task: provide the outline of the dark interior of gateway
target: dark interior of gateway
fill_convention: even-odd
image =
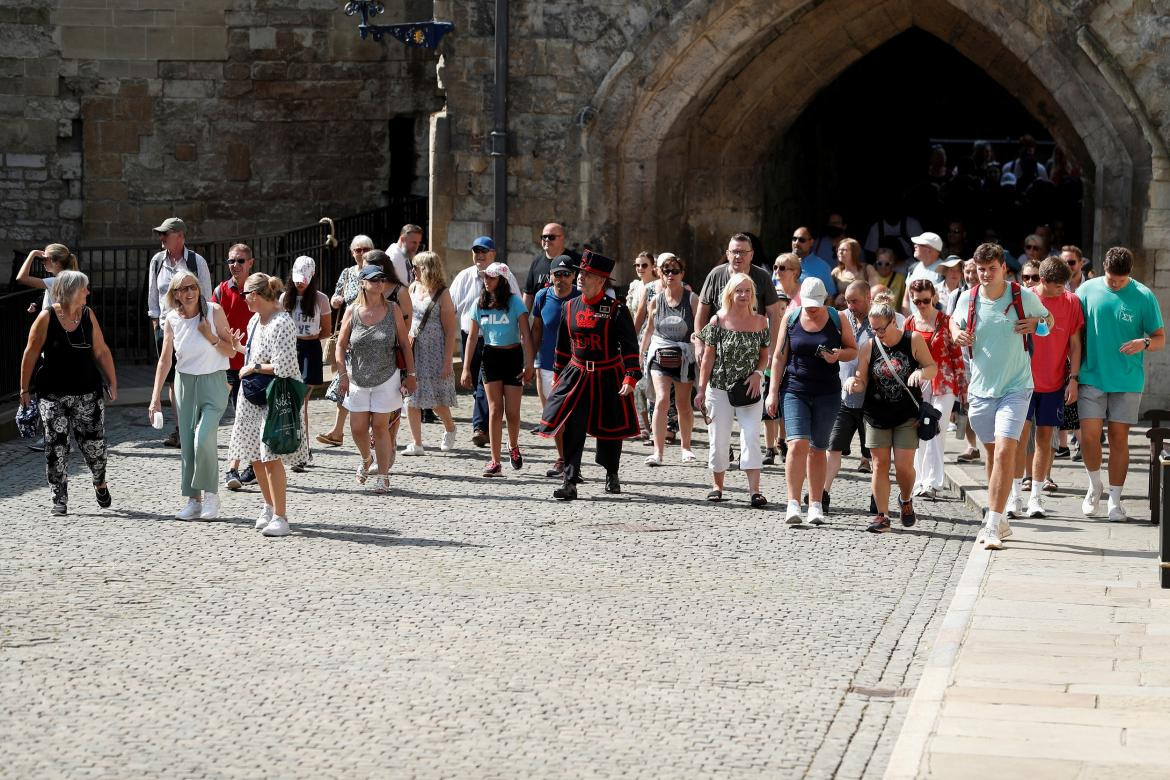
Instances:
[[[819,93],[776,143],[765,172],[764,217],[761,236],[768,258],[790,247],[790,231],[803,224],[819,236],[831,213],[843,215],[848,234],[863,241],[870,225],[880,218],[916,217],[924,228],[945,237],[951,221],[962,221],[971,249],[985,238],[997,237],[1013,254],[1021,250],[1024,237],[1042,223],[1051,226],[1055,244],[1089,244],[1091,227],[1083,218],[1082,161],[1069,159],[1053,142],[1050,132],[1006,89],[955,49],[927,32],[915,28],[898,35],[845,70],[833,83]],[[1035,152],[1020,154],[1020,138],[1027,135],[1035,139]],[[1001,168],[1010,162],[1017,172],[1002,176]]]

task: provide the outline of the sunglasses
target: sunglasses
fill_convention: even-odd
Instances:
[[[1021,277],[1022,280],[1027,282],[1029,281],[1036,282],[1040,281],[1040,274],[1032,275],[1022,274]]]
[[[1069,261],[1065,261],[1067,266],[1071,267],[1069,268],[1074,268],[1078,266],[1080,261],[1075,260],[1071,260]]]
[[[777,266],[773,269],[778,273],[787,272],[794,272],[797,270],[781,266]]]
[[[796,243],[802,243],[807,242],[813,239],[810,237],[805,237],[793,236],[791,240]]]
[[[243,259],[237,258],[235,259],[228,259],[228,265],[245,265],[248,261],[248,259]]]
[[[1029,251],[1034,250],[1041,250],[1044,248],[1040,246],[1032,244],[1025,245],[1025,249]]]
[[[179,287],[177,291],[182,294],[190,293],[191,292],[195,292],[199,290],[198,284],[190,284]]]
[[[669,276],[678,275],[682,273],[681,269],[677,268],[663,268],[660,272],[664,275]]]
[[[561,270],[555,271],[551,274],[557,278],[562,278],[571,277],[573,273],[572,271]]]
[[[926,306],[932,304],[932,300],[928,298],[923,299],[913,299],[913,303],[918,306]]]
[[[727,250],[728,255],[733,256],[743,256],[752,254],[754,250],[750,249],[743,250],[742,249]]]
[[[552,241],[558,238],[561,238],[562,236],[555,234],[543,234],[540,239],[547,241]]]
[[[875,267],[892,267],[892,263],[885,261],[874,262]]]
[[[635,263],[634,265],[636,269],[644,269],[649,267],[649,263]]]

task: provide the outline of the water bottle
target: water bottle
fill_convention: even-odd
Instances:
[[[163,414],[161,410],[155,412],[152,419],[152,427],[157,430],[161,430],[164,425],[164,419]]]

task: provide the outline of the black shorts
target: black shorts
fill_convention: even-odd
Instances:
[[[522,376],[524,368],[524,357],[523,348],[519,345],[512,347],[495,347],[485,344],[483,348],[482,363],[482,372],[484,384],[500,380],[506,386],[522,386]]]
[[[296,344],[297,358],[302,380],[307,385],[318,385],[323,384],[323,363],[322,342],[318,340],[309,340],[297,339]]]
[[[163,320],[159,319],[159,325],[154,334],[156,350],[156,356],[161,356],[162,345],[164,340],[163,325]],[[177,357],[174,351],[172,350],[170,369],[165,380],[166,383],[173,383],[177,364]]]
[[[850,453],[850,445],[855,434],[862,433],[861,446],[863,457],[868,457],[868,449],[865,445],[864,430],[863,410],[859,408],[851,408],[842,404],[839,410],[831,432],[829,450],[834,452],[838,452],[847,457]]]

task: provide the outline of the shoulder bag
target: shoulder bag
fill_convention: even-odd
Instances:
[[[267,406],[267,389],[276,376],[252,372],[241,379],[241,390],[246,400],[257,406],[263,407]],[[252,365],[250,354],[256,328],[260,324],[258,319],[248,336],[248,347],[245,359],[245,365]]]

